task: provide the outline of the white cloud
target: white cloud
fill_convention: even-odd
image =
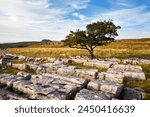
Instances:
[[[80,19],[80,20],[84,20],[86,17],[83,15],[76,12],[74,13],[72,13],[72,15]]]
[[[73,8],[76,9],[82,9],[87,8],[88,4],[86,3],[88,3],[92,0],[70,0],[65,3],[67,4]]]
[[[98,15],[97,14],[92,18],[90,19],[95,19],[91,21],[93,22],[96,21],[100,19],[104,19],[105,20],[109,19],[113,19],[115,24],[121,26],[121,29],[119,31],[119,36],[116,38],[134,38],[149,37],[150,33],[150,26],[149,28],[150,20],[150,12],[144,12],[144,10],[148,7],[141,5],[143,6],[140,6],[133,8],[124,9],[111,11],[109,12],[102,13]]]
[[[119,38],[141,37],[143,36],[148,37],[150,34],[149,30],[150,30],[149,26],[150,16],[150,12],[142,12],[147,8],[146,6],[142,6],[134,8],[123,9],[104,12],[99,12],[92,16],[86,16],[82,13],[78,12],[79,10],[84,9],[88,7],[88,3],[92,0],[60,0],[56,1],[46,0],[0,0],[0,43],[5,42],[27,41],[40,40],[44,38],[48,38],[54,40],[59,40],[64,39],[67,34],[68,34],[70,30],[83,29],[85,28],[86,24],[101,19],[113,19],[116,24],[121,26],[122,28],[119,32]],[[71,15],[77,18],[74,18],[70,17]]]
[[[81,21],[79,21],[84,19],[84,16],[77,13],[73,15],[75,15],[80,19],[78,20],[72,20],[68,18],[65,18],[65,15],[69,14],[69,13],[74,11],[74,9],[81,9],[86,7],[86,4],[91,0],[83,0],[83,2],[79,1],[80,0],[75,0],[71,3],[69,7],[66,5],[69,5],[65,3],[66,7],[62,7],[52,8],[53,4],[47,0],[1,0],[0,3],[0,43],[5,42],[27,41],[40,40],[44,38],[48,38],[54,40],[59,40],[64,39],[70,30],[74,30],[80,27],[82,27]]]

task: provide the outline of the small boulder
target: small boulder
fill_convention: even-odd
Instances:
[[[21,71],[16,74],[19,76],[24,77],[25,80],[30,80],[32,75],[26,72],[22,71]]]
[[[25,70],[27,66],[26,64],[14,64],[13,62],[12,67],[15,68],[16,68],[20,70]]]

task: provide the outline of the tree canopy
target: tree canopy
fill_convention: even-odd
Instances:
[[[111,42],[114,41],[115,37],[118,36],[117,30],[121,28],[120,26],[116,26],[113,22],[112,20],[107,20],[109,21],[103,20],[105,21],[99,21],[89,24],[86,26],[86,30],[79,30],[79,29],[75,31],[70,31],[70,34],[66,36],[66,39],[64,40],[64,44],[69,46],[70,47],[84,49],[88,50],[88,51],[90,54],[92,60],[95,56],[94,55],[94,49],[98,46],[106,44]]]

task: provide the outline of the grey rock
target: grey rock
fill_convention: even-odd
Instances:
[[[13,85],[13,84],[16,80],[16,76],[14,75],[7,74],[4,74],[0,75],[0,84],[3,84],[8,85],[6,86],[11,88]]]
[[[17,55],[8,54],[4,54],[3,57],[3,59],[16,59],[17,57]]]
[[[80,92],[76,94],[75,100],[110,100],[111,99],[109,95],[109,94],[104,93],[104,92],[92,90],[85,89],[81,89],[83,90],[80,90]]]
[[[108,68],[112,65],[113,65],[113,62],[104,61],[100,61],[96,60],[97,61],[90,61],[84,62],[84,65],[87,66],[93,66],[97,67]]]
[[[118,97],[122,91],[123,89],[123,84],[120,84],[107,81],[103,80],[96,79],[98,80],[93,80],[89,82],[88,87],[90,89],[92,89],[102,91],[108,93],[114,94],[116,98],[117,97]]]
[[[47,68],[43,66],[38,66],[36,70],[36,73],[39,74],[47,73]]]
[[[142,67],[141,66],[133,65],[127,65],[119,64],[115,64],[117,65],[113,65],[112,68],[115,70],[121,71],[125,71],[138,72],[142,72]]]
[[[25,80],[30,80],[31,78],[31,74],[28,73],[23,71],[21,71],[16,74],[19,76],[24,77]]]
[[[21,96],[19,95],[4,89],[0,89],[0,95],[1,93],[0,98],[0,100],[26,100],[29,99],[25,96]]]
[[[4,64],[3,65],[8,63],[8,61],[4,59],[0,59],[0,64]]]
[[[74,95],[80,90],[88,84],[86,83],[88,83],[86,79],[74,78],[70,78],[64,77],[57,75],[51,75],[47,76],[41,75],[34,76],[29,80],[24,79],[24,77],[14,75],[6,74],[2,74],[4,75],[0,75],[0,84],[4,84],[8,86],[6,87],[9,87],[14,90],[17,91],[21,92],[27,95],[31,99],[57,99],[61,100],[68,99],[73,99]]]
[[[31,69],[35,71],[36,71],[39,65],[37,64],[29,64],[28,62],[27,67],[27,68]]]
[[[83,63],[87,61],[86,59],[74,58],[72,58],[72,61],[76,63]]]
[[[46,58],[46,61],[51,63],[55,63],[53,62],[56,61],[56,58]]]
[[[71,76],[69,77],[62,76],[55,74],[51,74],[45,73],[47,74],[42,74],[43,77],[46,77],[44,76],[48,77],[52,77],[56,79],[63,80],[71,83],[72,84],[82,85],[82,87],[86,86],[88,84],[88,80],[86,79],[84,79],[76,77]]]
[[[129,80],[134,81],[132,80],[142,81],[146,80],[146,76],[145,76],[144,72],[132,72],[126,71],[128,72],[124,72],[123,75],[125,76],[125,80]]]
[[[98,74],[98,70],[96,69],[91,69],[81,68],[77,68],[79,69],[75,69],[75,76],[89,79],[96,79]]]
[[[77,67],[73,66],[66,66],[68,67],[64,67],[58,68],[57,73],[61,75],[74,75],[75,73],[75,68]]]
[[[98,74],[98,78],[102,80],[105,80],[117,83],[123,83],[124,79],[124,75],[122,74],[118,74],[120,73],[116,74],[106,72],[102,72]]]
[[[140,59],[139,62],[139,64],[150,64],[150,60],[148,59]]]
[[[19,60],[25,60],[27,58],[25,56],[19,55],[17,56]]]
[[[124,88],[123,95],[123,99],[126,100],[131,100],[135,99],[133,100],[137,99],[135,100],[140,100],[144,98],[144,94],[146,94],[143,92],[145,91],[139,88]]]
[[[25,70],[27,66],[26,64],[16,64],[12,63],[12,67],[15,68],[19,69],[20,70]]]

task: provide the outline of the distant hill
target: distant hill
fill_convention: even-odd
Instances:
[[[15,43],[6,43],[0,44],[0,48],[18,48],[32,46],[30,45],[41,43],[39,42],[17,42]]]
[[[52,41],[48,39],[44,39],[40,42],[52,42]]]
[[[0,44],[0,49],[15,48],[23,48],[27,47],[32,48],[45,48],[46,47],[47,48],[52,47],[50,48],[57,47],[55,48],[60,47],[64,46],[62,45],[64,44],[58,41],[54,41],[43,39],[45,40],[39,41],[41,42],[37,41],[27,42],[22,42],[10,43],[6,43]]]

